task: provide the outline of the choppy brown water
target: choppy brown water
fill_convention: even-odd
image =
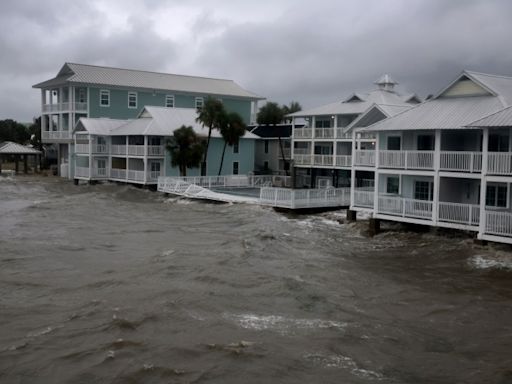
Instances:
[[[61,180],[20,178],[14,180],[0,179],[0,383],[471,383],[512,383],[512,257],[508,247],[478,247],[465,237],[406,232],[398,227],[369,240],[362,233],[365,224],[337,224],[336,215],[286,216],[269,209],[244,205],[215,205],[168,198],[157,193],[119,185],[75,186]]]

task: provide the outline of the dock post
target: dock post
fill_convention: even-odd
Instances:
[[[346,220],[350,222],[354,222],[357,221],[357,211],[348,209],[346,213]]]
[[[372,237],[376,235],[380,232],[380,219],[370,218],[369,221],[369,235]]]

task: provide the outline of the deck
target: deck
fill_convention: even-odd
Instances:
[[[190,198],[235,203],[244,203],[261,205],[294,210],[298,209],[344,207],[349,206],[350,202],[350,188],[295,189],[282,187],[290,184],[289,178],[281,176],[257,176],[233,175],[232,176],[204,177],[159,177],[158,182],[158,191],[173,194]]]

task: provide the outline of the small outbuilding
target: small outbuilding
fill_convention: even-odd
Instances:
[[[13,142],[6,142],[0,143],[0,174],[1,172],[1,168],[5,158],[10,157],[14,157],[15,167],[15,172],[18,173],[19,171],[19,161],[23,158],[24,168],[24,173],[28,173],[28,160],[29,156],[33,156],[35,166],[34,167],[37,172],[38,168],[38,165],[40,162],[41,151],[35,149],[31,147],[26,146]]]

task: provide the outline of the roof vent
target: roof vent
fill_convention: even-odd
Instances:
[[[394,91],[394,86],[398,84],[393,78],[387,74],[383,74],[375,83],[373,83],[378,85],[380,90],[390,91]]]

